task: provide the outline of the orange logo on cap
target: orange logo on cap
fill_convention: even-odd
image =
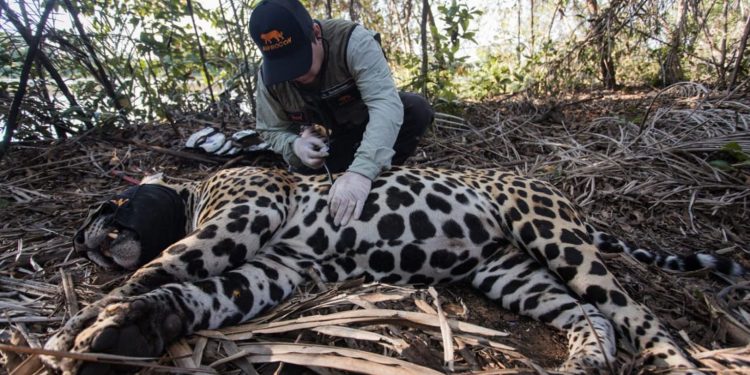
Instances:
[[[284,38],[283,32],[276,30],[272,30],[272,31],[265,33],[260,34],[260,37],[263,42],[268,45],[273,43],[274,42],[279,42],[283,40]]]
[[[287,45],[291,44],[293,38],[284,36],[283,32],[276,30],[272,30],[265,33],[260,34],[260,39],[264,42],[265,46],[261,47],[263,51],[269,51],[283,47]]]

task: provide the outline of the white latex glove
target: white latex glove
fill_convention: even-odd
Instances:
[[[293,143],[293,152],[299,157],[303,164],[313,169],[317,169],[322,166],[328,154],[328,149],[324,141],[318,137],[316,133],[312,129],[312,127],[307,127],[302,133]]]
[[[351,219],[357,220],[362,212],[365,201],[370,191],[372,182],[369,178],[354,172],[347,172],[336,179],[329,193],[330,197],[329,204],[330,215],[334,218],[334,225],[347,225]]]

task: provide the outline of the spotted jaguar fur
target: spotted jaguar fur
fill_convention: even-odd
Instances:
[[[123,285],[74,316],[45,344],[48,349],[150,356],[160,355],[169,342],[201,329],[210,329],[236,324],[257,316],[286,298],[306,278],[304,270],[313,267],[327,282],[359,277],[394,284],[436,284],[465,280],[503,307],[568,332],[570,354],[561,369],[575,373],[607,369],[615,353],[615,330],[650,363],[660,368],[694,369],[694,365],[672,338],[663,324],[649,309],[629,297],[606,267],[599,251],[625,251],[640,260],[675,269],[709,267],[728,273],[743,273],[742,267],[705,255],[682,258],[661,258],[589,227],[571,203],[549,183],[496,170],[447,171],[438,169],[394,168],[375,179],[360,219],[343,226],[335,226],[327,210],[328,179],[324,176],[303,176],[276,169],[241,168],[222,170],[204,181],[173,185],[155,180],[181,198],[186,220],[169,224],[188,233],[140,268]],[[132,249],[147,248],[132,234],[112,243],[107,234],[112,231],[128,232],[112,222],[112,212],[95,211],[75,240],[77,249],[101,265],[137,266]],[[95,374],[117,371],[105,364],[83,364],[76,360],[45,357],[48,364],[67,373]]]

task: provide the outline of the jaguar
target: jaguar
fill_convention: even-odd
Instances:
[[[299,175],[282,169],[245,167],[222,170],[204,180],[169,184],[160,176],[149,178],[93,209],[73,240],[75,249],[102,267],[136,270],[124,284],[70,318],[46,343],[47,350],[107,353],[145,357],[161,355],[168,343],[198,330],[224,327],[246,321],[281,303],[314,269],[324,281],[333,282],[359,277],[383,283],[429,285],[468,280],[474,287],[506,309],[541,321],[567,333],[570,353],[559,369],[573,373],[607,370],[615,357],[617,334],[634,348],[649,366],[676,371],[700,373],[654,313],[628,295],[605,265],[602,254],[624,252],[640,261],[673,270],[710,269],[739,276],[746,272],[737,262],[701,253],[688,256],[662,255],[620,240],[589,225],[576,207],[548,182],[494,169],[469,169],[461,171],[427,168],[395,167],[376,178],[359,219],[342,226],[335,224],[327,209],[331,177]],[[94,374],[128,372],[117,366],[49,356],[43,359],[50,367],[68,373]]]

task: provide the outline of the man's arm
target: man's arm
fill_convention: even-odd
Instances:
[[[281,106],[273,97],[267,89],[262,79],[262,75],[259,71],[258,76],[258,84],[256,90],[256,98],[257,118],[256,129],[264,140],[270,145],[271,149],[277,153],[281,154],[286,162],[295,167],[299,167],[303,165],[301,161],[293,151],[293,142],[300,136],[294,130],[293,122],[289,121]]]
[[[360,146],[355,153],[355,158],[348,170],[366,176],[372,180],[383,170],[389,168],[394,152],[393,148],[403,121],[403,106],[397,91],[390,69],[380,46],[374,38],[374,33],[358,25],[353,31],[349,43],[347,53],[347,62],[349,69],[355,80],[363,101],[368,106],[369,120]]]

